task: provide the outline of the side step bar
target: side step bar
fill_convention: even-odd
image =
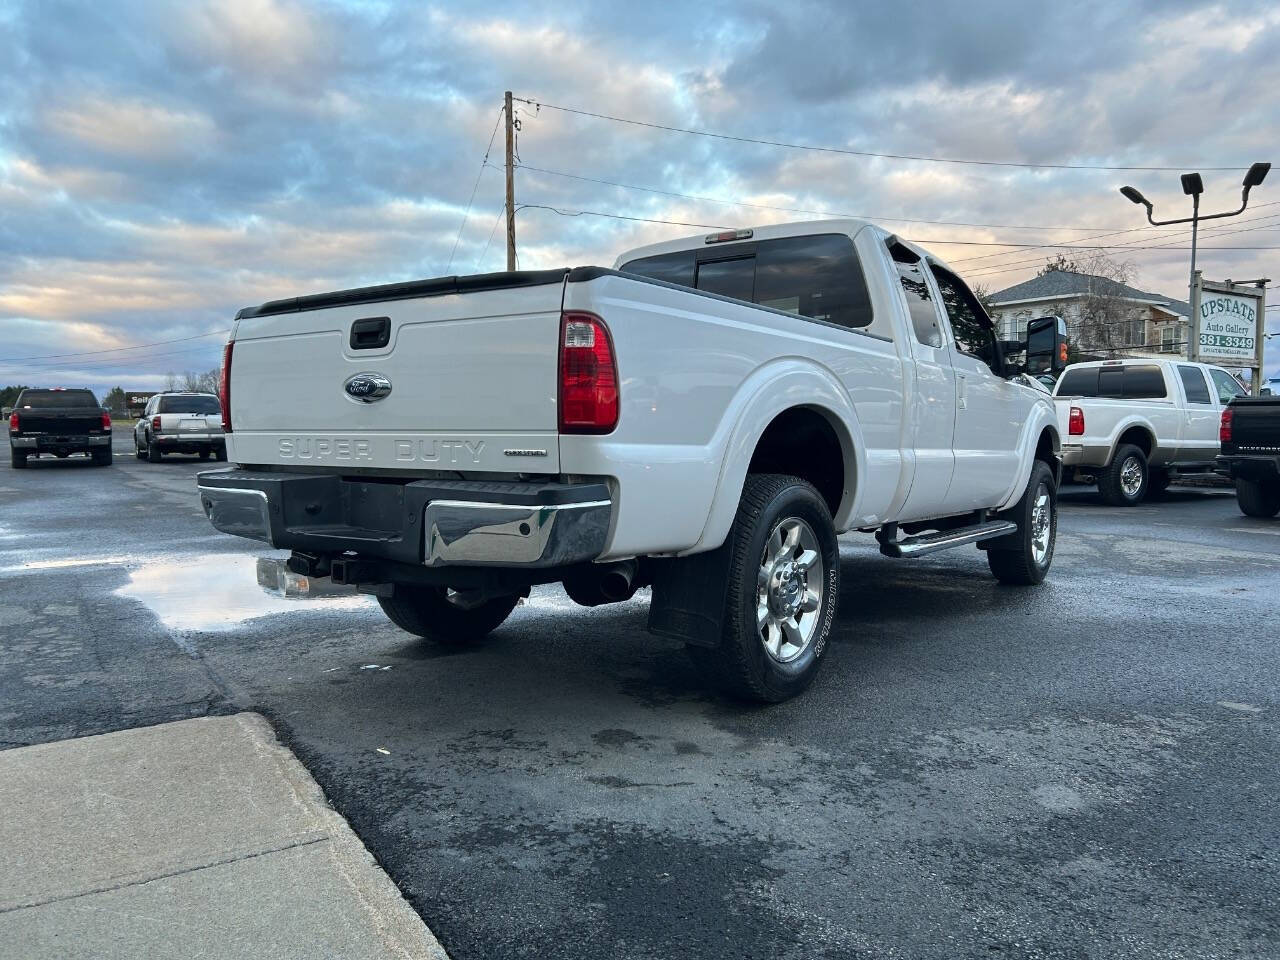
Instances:
[[[1012,521],[992,520],[970,526],[934,533],[907,537],[901,540],[880,540],[880,550],[883,555],[894,558],[912,558],[955,547],[975,543],[1016,532],[1018,528]]]

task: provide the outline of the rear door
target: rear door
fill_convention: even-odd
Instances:
[[[947,511],[947,497],[955,468],[954,441],[956,406],[956,379],[950,347],[944,331],[944,315],[925,274],[923,261],[905,247],[895,246],[891,250],[907,312],[911,331],[909,345],[915,382],[908,387],[904,447],[904,457],[915,461],[909,494],[898,515],[905,520],[943,516]]]
[[[1183,419],[1184,427],[1177,454],[1177,460],[1190,462],[1212,459],[1218,451],[1219,405],[1214,401],[1204,368],[1193,364],[1176,364],[1177,373],[1185,401]]]
[[[557,393],[563,273],[538,283],[543,274],[511,274],[511,287],[473,285],[472,291],[380,300],[375,292],[333,296],[360,302],[241,319],[236,329],[231,378],[232,453],[237,463],[290,465],[314,468],[556,473],[559,467]]]

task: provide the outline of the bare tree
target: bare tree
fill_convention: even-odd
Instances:
[[[181,381],[182,385],[181,389],[187,392],[216,393],[218,385],[220,370],[214,367],[214,369],[201,372],[185,371]]]
[[[1113,356],[1125,349],[1145,346],[1145,308],[1129,299],[1129,288],[1135,279],[1135,268],[1132,262],[1115,260],[1099,250],[1077,259],[1058,254],[1040,269],[1038,277],[1059,271],[1072,273],[1087,277],[1086,290],[1077,301],[1077,308],[1067,317],[1074,355],[1081,356],[1095,354],[1105,357]]]
[[[177,375],[171,371],[166,374],[166,382],[165,391],[173,391],[177,389],[178,380]]]

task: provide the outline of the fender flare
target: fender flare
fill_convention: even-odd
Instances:
[[[844,493],[834,518],[837,531],[845,528],[849,517],[854,515],[859,488],[858,479],[866,469],[864,440],[852,403],[842,384],[830,370],[806,360],[790,357],[776,359],[759,367],[743,383],[721,422],[725,440],[712,446],[719,451],[719,474],[712,504],[700,538],[685,554],[697,553],[716,548],[725,541],[737,511],[752,454],[764,432],[777,416],[793,408],[809,408],[826,418],[840,443],[844,465]]]
[[[1108,441],[1108,453],[1105,466],[1109,466],[1113,461],[1120,442],[1121,436],[1134,427],[1140,427],[1150,438],[1151,442],[1149,458],[1160,447],[1156,431],[1150,422],[1138,416],[1134,415],[1121,421]]]
[[[1019,469],[1013,484],[999,505],[999,510],[1007,509],[1021,498],[1031,473],[1040,438],[1047,430],[1050,434],[1057,463],[1053,468],[1056,481],[1061,482],[1061,440],[1055,407],[1037,405],[1024,423],[1018,446],[1019,458]]]

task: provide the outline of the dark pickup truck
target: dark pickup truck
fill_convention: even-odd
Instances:
[[[1222,412],[1220,424],[1221,454],[1216,458],[1220,472],[1228,473],[1234,481],[1238,503],[1242,512],[1248,516],[1268,518],[1280,513],[1280,397],[1265,396],[1253,398],[1234,398]]]
[[[63,459],[74,453],[88,453],[96,465],[105,466],[112,462],[112,441],[110,416],[90,390],[56,388],[52,389],[26,389],[18,397],[9,418],[9,431],[12,465],[16,469],[25,468],[30,457],[48,453]]]

